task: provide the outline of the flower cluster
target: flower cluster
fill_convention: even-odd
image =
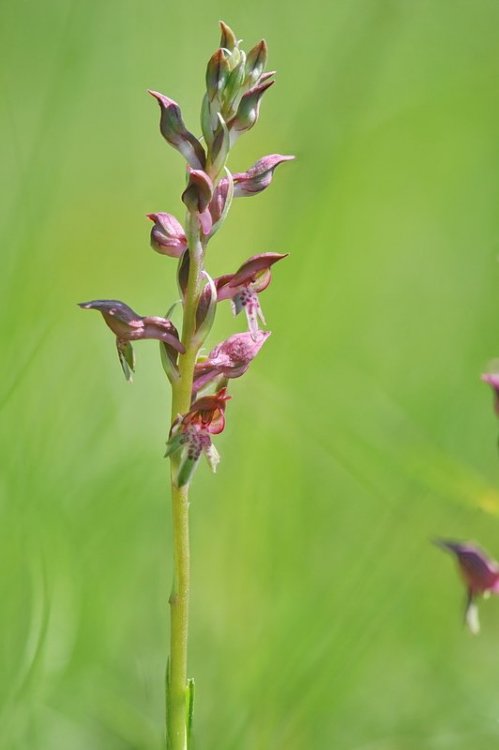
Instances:
[[[168,144],[181,154],[186,163],[186,184],[180,197],[187,211],[185,224],[169,212],[157,211],[146,214],[151,223],[150,244],[157,253],[178,260],[177,278],[182,298],[183,315],[181,340],[170,317],[141,317],[121,301],[98,300],[80,304],[84,309],[98,309],[115,335],[119,359],[127,379],[131,380],[135,365],[131,342],[141,339],[157,339],[160,343],[163,366],[175,392],[189,382],[190,402],[180,414],[173,414],[166,454],[175,460],[177,487],[188,483],[201,455],[205,454],[214,471],[219,458],[211,438],[224,428],[228,381],[243,376],[271,333],[259,329],[266,324],[258,296],[271,284],[271,267],[286,257],[284,253],[260,252],[242,263],[236,271],[216,278],[210,276],[205,267],[207,244],[225,221],[234,199],[257,195],[269,187],[278,166],[293,159],[290,155],[272,154],[261,157],[245,171],[232,174],[227,166],[227,156],[237,140],[258,122],[263,95],[274,84],[274,73],[265,71],[268,45],[262,40],[246,53],[232,30],[222,21],[219,47],[209,60],[206,71],[206,89],[201,108],[201,139],[186,127],[179,103],[158,91],[150,91],[160,108],[160,133]],[[233,334],[213,347],[206,357],[199,352],[212,328],[218,303],[229,299],[235,316],[244,310],[249,331]],[[191,371],[182,362],[183,355],[193,353]]]

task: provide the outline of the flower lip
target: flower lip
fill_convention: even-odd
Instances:
[[[226,406],[226,402],[232,398],[227,393],[227,388],[222,388],[215,394],[204,396],[194,401],[189,411],[184,417],[182,421],[184,426],[191,424],[195,424],[212,434],[218,434],[223,431],[225,424],[225,419],[224,414]]]

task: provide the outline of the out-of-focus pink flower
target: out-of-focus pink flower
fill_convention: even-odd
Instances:
[[[193,391],[197,393],[219,377],[229,379],[241,377],[247,370],[251,362],[256,356],[267,339],[270,335],[269,331],[262,331],[258,330],[254,338],[250,332],[236,333],[216,346],[204,361],[199,362],[195,365]]]
[[[101,313],[106,323],[116,336],[116,343],[119,359],[126,378],[131,381],[135,365],[134,353],[131,342],[146,339],[154,339],[162,342],[171,361],[175,363],[178,353],[184,353],[185,349],[179,339],[177,330],[170,320],[156,316],[140,316],[124,303],[118,300],[95,300],[78,304],[85,309],[95,309]]]
[[[234,315],[238,314],[244,309],[247,317],[249,329],[254,340],[257,339],[259,327],[258,318],[265,325],[265,320],[259,303],[258,294],[265,290],[271,282],[271,266],[286,257],[288,254],[270,253],[263,253],[252,257],[243,263],[236,273],[219,277],[214,281],[217,289],[218,302],[228,298],[232,300]]]
[[[494,397],[494,409],[497,416],[499,416],[499,373],[490,372],[492,373],[484,373],[481,377],[482,381],[490,385],[493,391]]]
[[[499,594],[499,564],[491,559],[477,546],[472,543],[438,539],[434,542],[443,549],[455,555],[458,565],[459,571],[467,589],[467,595],[465,611],[465,621],[472,633],[476,634],[480,631],[476,603],[476,599],[481,595]]]
[[[156,213],[147,214],[147,217],[155,223],[151,231],[151,245],[153,249],[162,254],[172,257],[180,257],[187,247],[187,240],[182,225],[175,217],[168,213],[160,212]]]

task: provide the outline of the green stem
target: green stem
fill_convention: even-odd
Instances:
[[[178,458],[172,456],[171,467],[172,524],[173,528],[173,579],[170,600],[170,652],[166,701],[167,719],[167,750],[187,750],[188,744],[188,689],[187,666],[190,574],[189,521],[189,485],[178,488],[174,482],[178,467]],[[186,351],[179,359],[180,379],[172,386],[172,422],[178,414],[185,414],[190,409],[194,369],[197,353],[197,345],[194,340],[196,310],[201,288],[201,277],[204,250],[202,245],[197,217],[189,214],[186,229],[190,258],[189,278],[184,303],[182,339]]]

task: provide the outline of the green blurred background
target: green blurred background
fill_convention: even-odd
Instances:
[[[154,343],[139,344],[135,384],[124,383],[110,334],[96,314],[82,313],[74,303],[98,297],[121,298],[144,314],[162,314],[175,296],[175,263],[149,250],[147,212],[166,210],[181,215],[182,160],[159,136],[157,105],[144,92],[150,86],[180,101],[187,122],[196,130],[206,61],[218,44],[218,18],[226,20],[249,47],[265,35],[279,84],[265,96],[259,125],[237,144],[230,166],[240,172],[266,152],[297,153],[297,162],[281,167],[266,194],[236,204],[224,229],[212,244],[209,266],[214,274],[233,271],[248,256],[261,251],[289,251],[262,302],[273,336],[243,380],[233,382],[227,429],[217,442],[223,457],[217,478],[201,466],[192,493],[193,578],[190,671],[197,683],[196,748],[200,750],[449,750],[498,748],[499,733],[499,601],[483,603],[481,637],[471,638],[461,625],[463,590],[450,560],[428,542],[435,535],[475,539],[499,557],[498,431],[488,390],[478,379],[488,360],[498,355],[499,153],[499,2],[492,0],[313,0],[293,7],[283,0],[251,3],[51,0],[41,3],[4,0],[0,7],[1,304],[2,324],[0,527],[0,750],[154,750],[161,747],[171,565],[167,465],[161,458],[168,429],[169,398]],[[245,325],[224,304],[209,346]]]

